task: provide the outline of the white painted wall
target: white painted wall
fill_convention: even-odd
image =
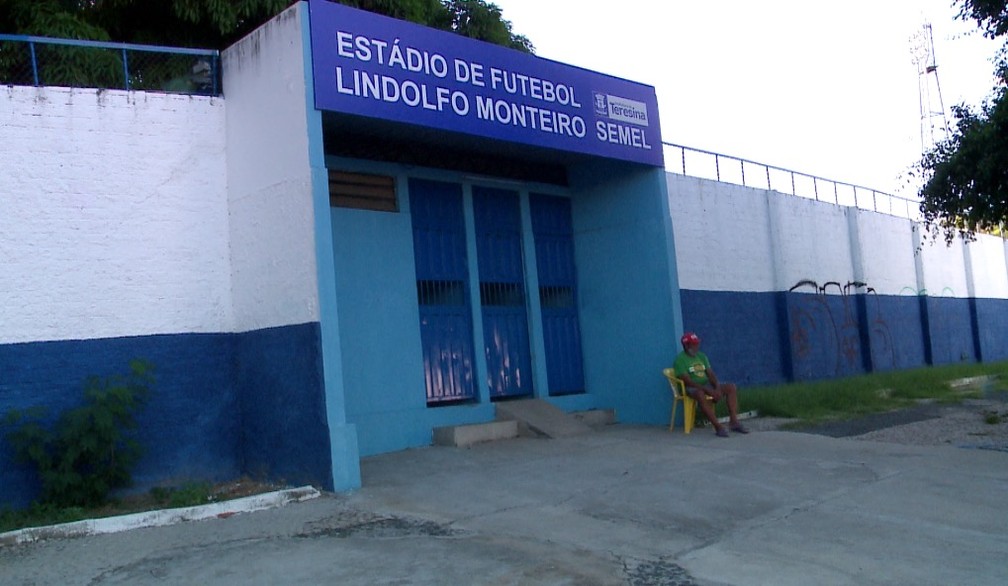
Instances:
[[[243,331],[319,320],[319,310],[310,163],[308,148],[307,113],[302,36],[296,11],[307,8],[299,2],[221,54],[227,107],[226,132],[228,148],[227,176],[229,192],[231,254],[236,330]]]
[[[668,187],[673,224],[680,288],[716,291],[750,291],[759,292],[775,290],[775,276],[770,235],[766,192],[729,184],[675,174],[667,174]]]
[[[232,322],[228,243],[223,100],[215,98],[107,90],[6,86],[0,92],[0,343],[182,332],[213,332],[230,330]]]
[[[931,240],[924,241],[920,248],[922,271],[921,288],[931,297],[945,297],[968,298],[971,286],[967,280],[963,246],[962,240],[957,239],[947,246],[942,238],[937,241]]]
[[[967,246],[959,239],[949,247],[943,242],[921,241],[913,221],[885,214],[831,204],[786,194],[668,173],[667,177],[681,289],[692,290],[753,292],[786,291],[803,279],[819,283],[861,281],[885,296],[925,293],[935,297],[961,297],[1008,298],[1008,243],[999,238],[983,235]],[[831,287],[826,292],[834,295],[841,290]]]
[[[1008,268],[1005,255],[1005,242],[1002,238],[986,235],[979,235],[974,242],[966,244],[967,258],[970,263],[970,272],[972,276],[973,285],[972,296],[979,298],[1008,298]]]
[[[769,191],[768,198],[771,222],[771,237],[774,242],[777,290],[788,290],[802,280],[812,280],[821,285],[827,282],[846,283],[854,278],[854,272],[849,241],[849,231],[845,208],[833,205],[827,205],[808,199]],[[834,293],[832,288],[827,292]]]
[[[14,87],[0,89],[0,343],[190,332],[230,332],[317,321],[319,312],[313,212],[307,131],[307,95],[298,12],[307,8],[299,3],[222,54],[227,99],[154,93],[86,89]]]
[[[852,257],[854,264],[854,278],[866,283],[880,295],[917,295],[917,278],[913,254],[914,249],[912,223],[905,219],[860,209],[850,208],[848,212],[848,219],[853,226],[851,235]]]

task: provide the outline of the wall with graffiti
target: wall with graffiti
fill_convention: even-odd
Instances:
[[[1008,246],[1002,238],[981,235],[975,242],[954,241],[951,245],[923,238],[919,225],[908,219],[772,192],[672,174],[668,175],[685,329],[697,331],[722,376],[747,384],[824,379],[863,373],[966,361],[1008,360],[1008,272]]]

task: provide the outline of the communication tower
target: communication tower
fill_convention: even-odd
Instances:
[[[935,56],[931,23],[925,23],[910,39],[912,59],[918,70],[919,99],[920,109],[920,131],[922,152],[926,152],[951,134],[942,98]]]

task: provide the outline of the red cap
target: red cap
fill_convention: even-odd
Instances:
[[[700,343],[700,339],[695,333],[691,332],[685,332],[681,338],[681,344],[685,347],[688,345],[694,344],[699,345]]]

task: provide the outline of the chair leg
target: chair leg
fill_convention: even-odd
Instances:
[[[669,431],[674,431],[675,418],[677,411],[678,399],[673,398],[673,403],[671,411],[670,422],[669,427]]]
[[[694,426],[696,406],[696,401],[689,397],[684,397],[683,401],[684,405],[684,430],[686,434],[690,434]]]

